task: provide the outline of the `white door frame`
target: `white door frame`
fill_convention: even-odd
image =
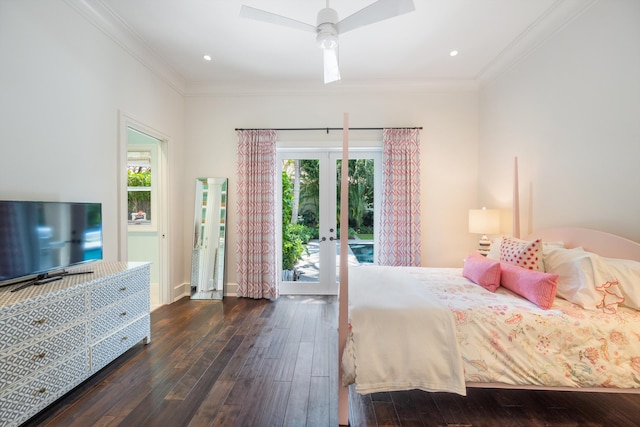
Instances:
[[[157,194],[158,198],[158,216],[157,229],[159,240],[159,268],[160,304],[171,304],[171,290],[169,286],[170,268],[168,252],[170,245],[168,231],[169,218],[168,199],[168,169],[167,165],[169,138],[164,134],[121,111],[119,111],[119,120],[118,166],[117,171],[118,193],[118,261],[128,261],[128,256],[127,185],[127,175],[122,172],[127,170],[128,134],[127,129],[132,128],[159,140],[158,161],[159,190]]]

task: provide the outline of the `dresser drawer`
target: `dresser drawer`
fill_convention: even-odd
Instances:
[[[148,342],[150,339],[150,317],[148,313],[144,317],[109,336],[90,347],[91,373],[95,372],[108,364],[137,343],[146,337]]]
[[[6,318],[0,318],[0,352],[4,351],[10,347],[35,339],[42,334],[53,333],[65,325],[69,325],[81,321],[84,315],[85,305],[84,294],[76,294],[66,298],[22,312]]]
[[[81,323],[58,334],[40,341],[14,353],[0,355],[0,391],[18,381],[33,374],[34,372],[58,361],[64,358],[71,353],[76,352],[81,349],[86,349],[86,323]]]
[[[76,353],[71,357],[63,360],[59,363],[37,373],[37,377],[30,377],[0,393],[0,426],[11,425],[18,425],[48,405],[54,400],[62,396],[78,384],[87,376],[88,358],[87,350],[84,350],[80,353]]]
[[[144,291],[149,292],[149,274],[127,273],[103,286],[96,287],[90,291],[90,310],[93,311],[99,310],[119,300],[127,298],[139,292]]]
[[[150,305],[149,298],[144,293],[140,293],[125,300],[119,301],[98,314],[92,317],[90,321],[90,342],[94,342],[108,335],[112,332],[135,320],[137,318],[150,312]]]

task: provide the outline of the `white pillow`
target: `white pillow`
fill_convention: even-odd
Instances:
[[[622,259],[603,258],[609,270],[616,278],[622,295],[625,299],[622,305],[632,308],[636,310],[640,310],[640,262],[638,261]]]
[[[489,259],[500,260],[500,246],[503,238],[501,235],[500,237],[496,237],[492,242],[491,247],[490,245],[490,250],[486,257],[487,258]]]
[[[568,249],[562,248],[549,249],[544,259],[545,268],[546,272],[558,275],[557,295],[588,310],[601,311],[607,313],[616,313],[618,304],[625,302],[616,278],[609,270],[604,260],[598,255],[585,251],[581,248]]]
[[[563,241],[561,241],[547,242],[543,241],[543,254],[548,252],[549,250],[559,248],[565,248],[565,245]]]

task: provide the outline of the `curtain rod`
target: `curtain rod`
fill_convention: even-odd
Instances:
[[[268,129],[246,128],[236,128],[235,131],[254,130],[264,130],[287,131],[326,131],[327,135],[331,130],[338,130],[342,132],[343,128],[329,127],[324,128],[276,128]],[[387,129],[380,127],[349,127],[348,130],[382,130]],[[422,130],[422,127],[392,127],[388,129],[415,129]]]

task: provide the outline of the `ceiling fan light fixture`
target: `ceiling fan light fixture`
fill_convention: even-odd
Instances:
[[[335,49],[338,45],[338,40],[336,36],[330,35],[326,35],[318,34],[317,39],[317,44],[319,48],[324,49]]]
[[[322,49],[335,49],[338,45],[338,37],[337,32],[332,24],[322,24],[318,29],[316,40],[317,46]]]

